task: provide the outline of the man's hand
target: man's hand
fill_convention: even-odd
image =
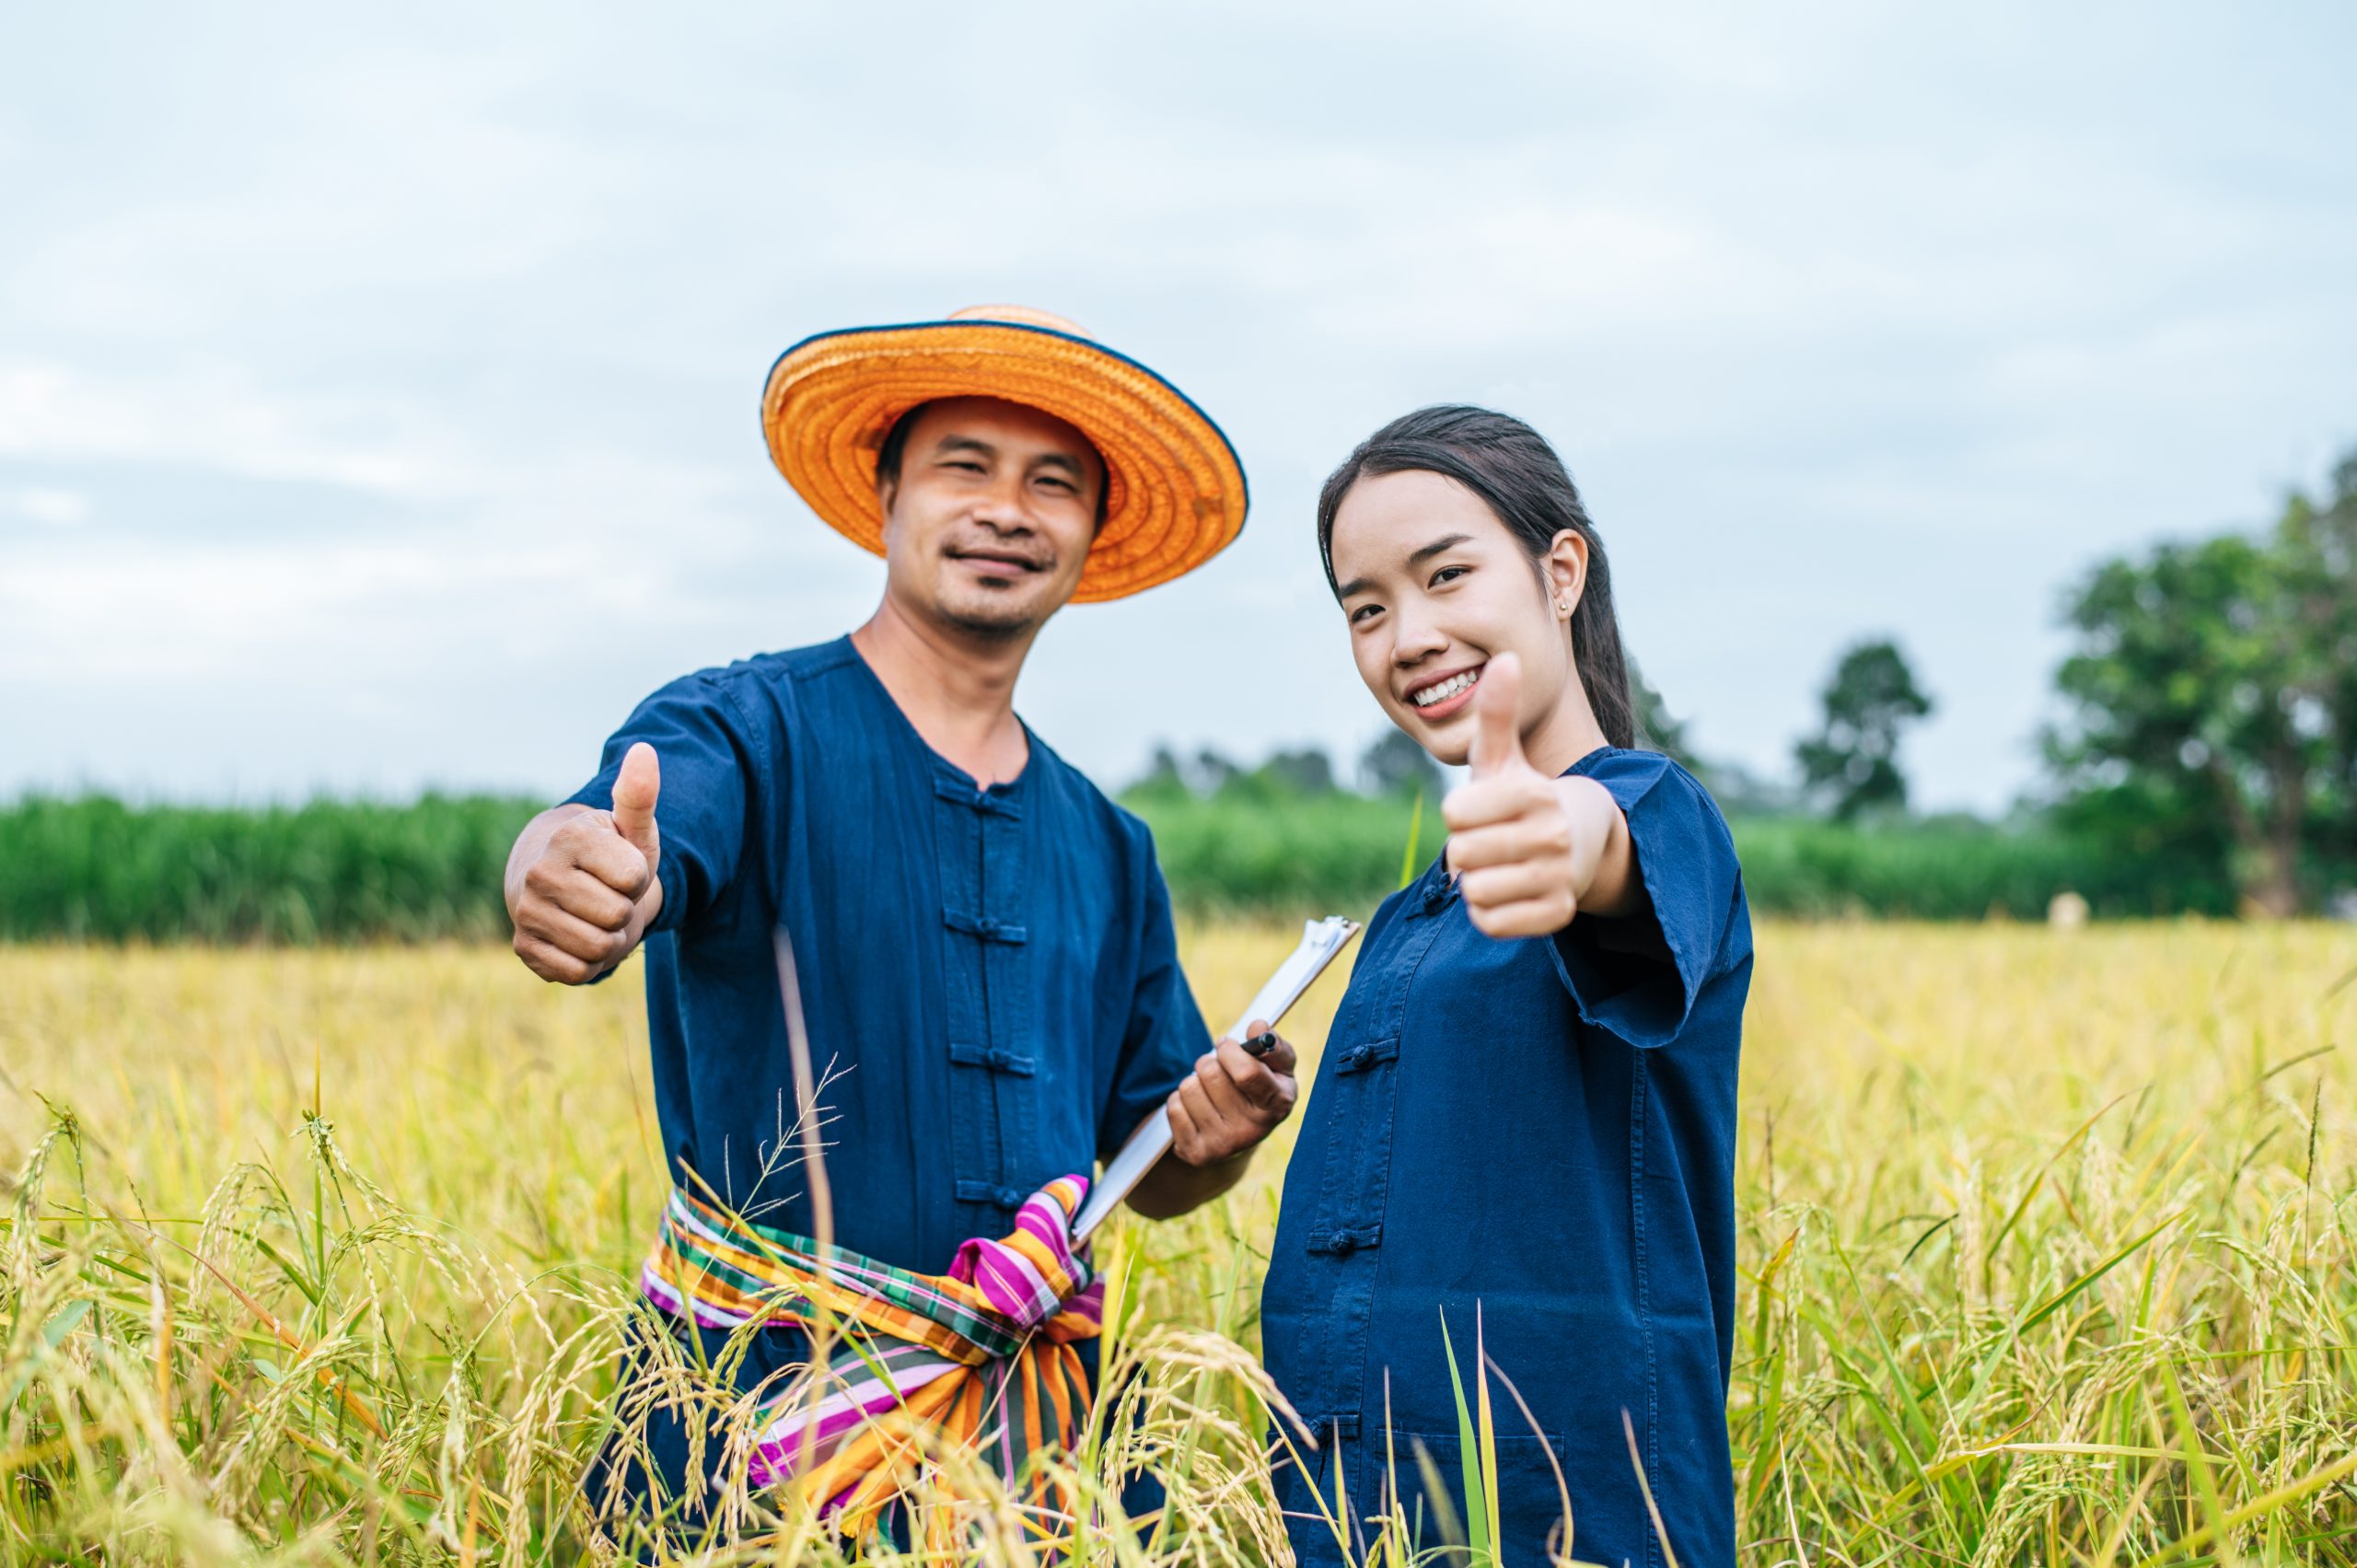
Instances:
[[[1519,728],[1519,674],[1516,656],[1501,653],[1483,670],[1474,696],[1476,729],[1469,761],[1472,778],[1446,796],[1442,812],[1449,832],[1446,857],[1473,924],[1493,937],[1549,935],[1566,927],[1585,902],[1599,913],[1622,913],[1633,878],[1625,819],[1607,790],[1588,778],[1550,778],[1531,765],[1522,749]]]
[[[1215,1166],[1249,1152],[1291,1113],[1298,1096],[1295,1051],[1280,1037],[1264,1055],[1255,1057],[1235,1040],[1223,1040],[1197,1061],[1194,1073],[1169,1095],[1167,1104],[1173,1136],[1172,1150],[1177,1158],[1194,1167]],[[1254,1019],[1246,1031],[1248,1040],[1268,1033],[1268,1023]]]
[[[659,789],[659,769],[655,749],[643,742],[630,748],[615,782],[611,812],[575,806],[542,814],[520,835],[509,860],[505,897],[514,927],[514,949],[528,969],[547,981],[584,984],[616,967],[636,945],[661,907],[662,889],[656,874],[661,854],[655,813]]]

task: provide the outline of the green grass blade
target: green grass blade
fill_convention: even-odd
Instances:
[[[1423,791],[1420,787],[1415,794],[1398,886],[1403,889],[1413,880],[1420,867],[1421,822],[1424,800]]]
[[[1485,1495],[1480,1467],[1478,1439],[1448,1332],[1444,1310],[1441,1314],[1441,1330],[1449,1368],[1455,1408],[1458,1423],[1460,1467],[1470,1562],[1478,1568],[1486,1568],[1494,1562],[1492,1540],[1489,1528],[1491,1512],[1476,1503]]]

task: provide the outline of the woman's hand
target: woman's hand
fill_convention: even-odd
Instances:
[[[1446,856],[1475,927],[1494,937],[1544,936],[1564,929],[1582,907],[1617,914],[1635,879],[1624,817],[1607,789],[1586,777],[1550,778],[1531,765],[1522,750],[1518,725],[1518,660],[1509,653],[1493,656],[1483,670],[1474,698],[1476,729],[1470,756],[1471,780],[1447,794],[1442,812],[1450,833]]]

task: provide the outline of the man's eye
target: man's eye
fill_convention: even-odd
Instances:
[[[1363,622],[1372,616],[1380,613],[1382,606],[1370,603],[1362,605],[1350,613],[1349,621],[1353,624]]]
[[[984,472],[981,464],[971,460],[958,459],[947,461],[944,466],[977,474]]]

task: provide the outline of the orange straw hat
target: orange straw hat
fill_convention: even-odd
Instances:
[[[872,552],[882,553],[884,516],[875,483],[878,451],[898,418],[922,401],[958,396],[988,396],[1034,407],[1070,423],[1095,445],[1106,466],[1106,508],[1074,598],[1077,603],[1119,598],[1176,578],[1211,558],[1241,533],[1248,503],[1240,460],[1220,428],[1178,389],[1145,366],[1089,339],[1069,319],[1021,307],[988,306],[961,310],[944,320],[832,331],[805,339],[778,358],[766,383],[761,413],[769,449],[779,470],[823,521]]]

